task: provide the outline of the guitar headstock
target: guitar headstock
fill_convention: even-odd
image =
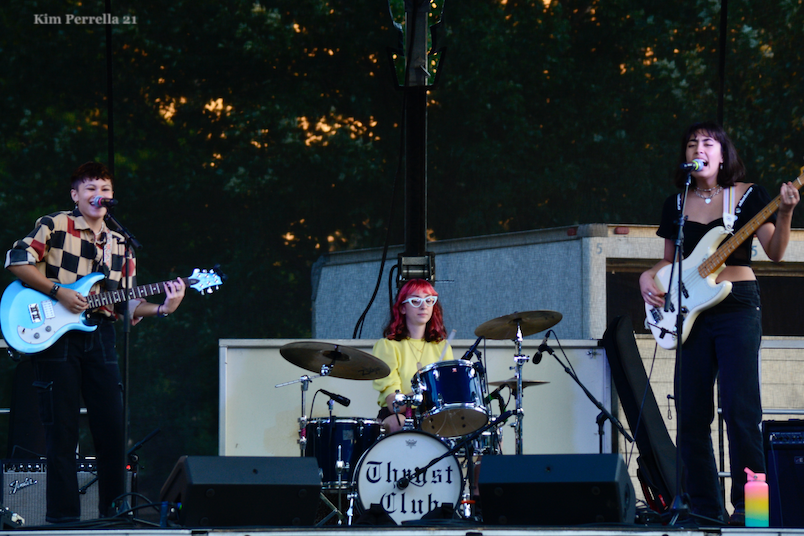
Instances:
[[[220,275],[214,271],[216,269],[202,270],[196,268],[191,275],[187,278],[189,287],[194,289],[203,294],[210,294],[216,290],[221,286],[227,277],[224,275]]]

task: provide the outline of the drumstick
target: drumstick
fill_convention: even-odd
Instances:
[[[439,361],[443,361],[444,356],[446,352],[447,347],[450,346],[451,342],[454,338],[456,334],[456,330],[454,328],[450,333],[447,339],[447,342],[444,347],[441,355]]]

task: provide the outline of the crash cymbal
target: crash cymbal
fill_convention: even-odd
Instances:
[[[490,381],[488,385],[497,387],[504,386],[508,386],[511,391],[515,392],[517,387],[517,383],[516,378],[511,378],[507,380],[497,381]],[[551,383],[548,381],[544,381],[522,380],[522,387],[523,389],[530,386],[541,385]]]
[[[332,366],[328,376],[346,379],[365,380],[381,379],[391,373],[388,365],[373,355],[351,347],[328,343],[311,341],[290,343],[280,348],[281,355],[289,362],[312,372],[321,373],[323,366]]]
[[[517,337],[517,325],[519,325],[524,337],[546,330],[557,324],[563,318],[562,314],[554,311],[529,311],[525,312],[518,312],[490,320],[477,327],[475,331],[476,336],[494,340],[511,340]]]

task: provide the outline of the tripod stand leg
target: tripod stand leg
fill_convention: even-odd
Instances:
[[[320,522],[316,524],[316,528],[322,526],[334,516],[336,515],[338,516],[339,524],[341,524],[346,518],[342,512],[327,498],[323,492],[320,494],[320,498],[331,511],[328,515],[323,518]]]

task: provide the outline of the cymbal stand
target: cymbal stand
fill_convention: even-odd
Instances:
[[[520,324],[517,320],[517,330],[515,342],[516,348],[516,355],[514,356],[515,366],[508,369],[514,370],[517,384],[516,394],[515,392],[516,410],[515,437],[515,454],[519,455],[523,454],[523,423],[524,413],[522,407],[522,366],[529,361],[530,357],[522,354],[522,347],[523,337]]]
[[[299,437],[298,442],[300,446],[300,456],[304,457],[305,453],[307,440],[306,437],[306,427],[308,420],[306,413],[306,395],[313,378],[319,377],[322,375],[318,375],[311,377],[307,375],[303,375],[299,379],[275,385],[275,388],[283,387],[289,385],[300,383],[301,395],[301,415],[298,420],[299,424]]]

